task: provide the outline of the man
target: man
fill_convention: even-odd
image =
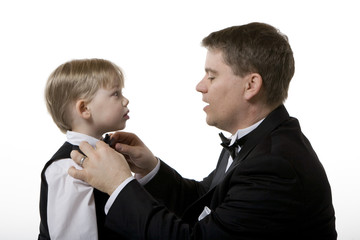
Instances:
[[[100,142],[95,149],[86,143],[81,143],[80,148],[87,156],[85,160],[79,152],[72,152],[72,158],[78,163],[83,160],[84,170],[69,169],[69,175],[82,180],[111,195],[107,205],[107,227],[130,239],[308,239],[336,239],[335,220],[330,187],[324,170],[309,142],[302,133],[298,121],[289,116],[283,104],[286,98],[290,81],[294,73],[294,63],[293,54],[286,37],[270,25],[259,23],[251,23],[246,25],[227,28],[211,34],[201,42],[208,50],[205,65],[205,76],[197,85],[197,91],[202,93],[204,102],[209,103],[204,109],[207,123],[232,134],[231,140],[221,135],[223,148],[216,169],[200,182],[182,178],[177,172],[155,157],[136,135],[128,133],[115,133],[113,139],[117,152]],[[133,179],[130,169],[136,174],[137,181]]]

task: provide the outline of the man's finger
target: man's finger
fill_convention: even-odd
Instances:
[[[103,147],[108,147],[108,143],[107,145],[106,143],[102,141],[98,141],[96,144],[96,147],[97,149]]]
[[[127,139],[129,134],[130,133],[124,132],[115,132],[111,135],[111,139],[113,139],[115,141],[120,141],[121,138],[123,141]]]
[[[111,136],[112,142],[116,143],[116,142],[125,144],[130,145],[139,145],[140,142],[141,144],[141,140],[134,134],[129,132],[125,132],[121,131],[122,132],[116,132]]]
[[[88,142],[84,141],[80,143],[79,147],[82,152],[87,156],[90,158],[94,157],[95,155],[95,150]],[[81,157],[78,159],[75,160],[80,161]]]
[[[116,143],[115,146],[115,150],[117,150],[119,152],[123,154],[130,155],[131,155],[132,151],[131,153],[131,149],[132,147],[128,145],[119,143]]]
[[[79,170],[74,167],[70,167],[68,170],[68,174],[74,178],[77,179],[84,181],[86,181],[86,176],[85,178],[84,170]]]
[[[81,159],[84,155],[79,152],[80,151],[74,150],[70,153],[70,155],[72,159],[76,164],[80,165],[80,163]]]

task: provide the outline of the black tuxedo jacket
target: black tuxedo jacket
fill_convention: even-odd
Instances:
[[[227,152],[223,150],[217,167],[212,173],[201,182],[182,178],[177,172],[161,161],[159,173],[144,187],[140,186],[136,180],[132,181],[120,192],[108,213],[106,223],[108,227],[122,235],[127,239],[164,239],[168,240],[183,239],[273,239],[332,240],[337,238],[335,227],[335,219],[330,186],[325,172],[315,153],[306,137],[302,134],[298,121],[288,115],[285,107],[281,105],[266,117],[262,123],[248,135],[248,139],[224,177],[219,172],[228,156]],[[206,206],[211,209],[211,213],[199,222],[197,218]]]

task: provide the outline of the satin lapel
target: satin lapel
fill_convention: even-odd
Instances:
[[[211,184],[210,189],[217,185],[222,180],[225,175],[225,172],[229,157],[229,153],[225,150],[223,149],[220,156],[219,161],[219,163],[216,169],[216,171]]]
[[[269,134],[283,122],[289,118],[289,115],[284,105],[281,105],[269,114],[259,126],[248,135],[248,138],[246,142],[236,158],[226,173],[226,174],[230,172],[232,170],[247,157],[250,153],[256,146],[265,136]]]

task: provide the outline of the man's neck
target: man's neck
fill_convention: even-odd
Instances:
[[[233,135],[240,129],[245,129],[257,123],[267,117],[277,106],[269,106],[265,104],[261,104],[263,105],[250,106],[246,114],[244,119],[237,126],[232,129],[231,129],[230,133]]]

